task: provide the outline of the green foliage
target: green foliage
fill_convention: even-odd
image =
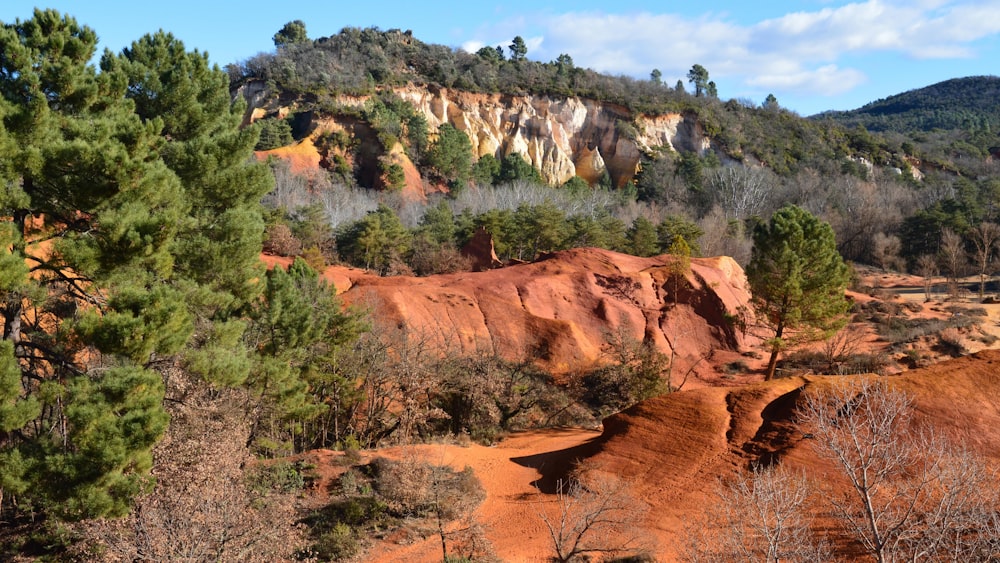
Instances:
[[[411,236],[393,210],[381,203],[376,210],[369,213],[365,218],[345,226],[338,231],[336,238],[340,256],[345,260],[354,265],[374,270],[380,273],[386,273],[401,260],[410,248]]]
[[[989,128],[995,130],[1000,126],[1000,113],[995,102],[1000,92],[1000,78],[993,76],[978,76],[953,79],[872,102],[856,110],[841,112],[830,112],[820,115],[851,126],[859,125],[871,131],[908,133],[935,130]]]
[[[245,478],[249,489],[262,496],[275,492],[280,493],[292,493],[302,490],[305,486],[305,479],[301,462],[292,463],[282,460],[266,464],[262,463],[256,464],[246,473]]]
[[[317,419],[325,415],[335,400],[347,399],[347,389],[335,389],[337,397],[331,397],[329,385],[342,386],[346,384],[331,365],[335,363],[340,348],[356,339],[363,328],[355,314],[343,311],[332,287],[301,258],[297,258],[287,270],[276,266],[267,272],[262,297],[252,313],[253,321],[247,334],[257,355],[247,383],[260,397],[261,407],[270,419],[257,432],[271,431],[262,438],[279,444],[289,436],[297,437],[299,443],[312,444],[314,437],[302,434],[292,422]],[[349,401],[358,399],[352,396]]]
[[[442,545],[450,535],[440,525],[466,516],[485,499],[485,492],[471,468],[458,471],[409,458],[396,461],[378,457],[366,466],[348,469],[340,478],[340,497],[324,508],[315,511],[303,520],[315,540],[312,549],[301,555],[318,557],[322,560],[338,560],[352,558],[358,554],[367,538],[377,537],[401,524],[406,517],[408,525],[414,525],[414,519],[434,517]]]
[[[658,240],[656,226],[646,218],[640,216],[634,222],[628,233],[628,247],[631,254],[646,257],[660,254],[660,246]]]
[[[480,157],[473,166],[471,177],[477,184],[493,184],[498,183],[501,169],[501,163],[496,157],[491,154],[487,154]]]
[[[510,60],[514,62],[519,62],[525,60],[527,52],[527,47],[525,42],[521,36],[515,36],[512,42],[509,46],[510,56]]]
[[[656,228],[658,242],[661,250],[672,254],[670,247],[678,243],[678,238],[687,247],[690,255],[700,255],[698,240],[704,233],[703,229],[691,221],[681,216],[671,215],[665,218]]]
[[[807,340],[827,337],[844,325],[849,304],[844,295],[849,279],[849,271],[838,252],[832,228],[806,211],[796,206],[785,206],[773,215],[769,223],[758,225],[754,232],[752,256],[746,270],[758,319],[774,335],[769,341],[771,356],[766,377],[772,379],[778,354],[786,344],[786,331],[793,332],[797,340]]]
[[[467,134],[446,123],[440,126],[437,139],[431,144],[427,157],[428,162],[434,169],[441,179],[461,185],[468,182],[471,173],[472,161],[472,146]]]
[[[708,95],[709,81],[709,73],[701,64],[694,64],[687,74],[689,82],[695,86],[695,96],[700,97],[704,95]]]
[[[99,74],[89,63],[98,43],[95,32],[54,11],[36,10],[31,19],[0,26],[0,116],[0,183],[6,186],[0,198],[0,215],[10,218],[3,230],[3,273],[0,277],[0,316],[4,317],[0,361],[0,487],[19,494],[21,506],[70,519],[127,513],[132,497],[146,487],[151,460],[150,449],[166,428],[167,416],[162,406],[163,386],[158,374],[146,367],[156,354],[173,354],[192,332],[192,319],[176,286],[177,238],[189,223],[185,184],[161,155],[167,150],[160,136],[166,120],[145,120],[127,97],[127,74],[113,69]],[[52,251],[40,251],[38,241],[51,239]],[[0,512],[13,508],[5,496]]]
[[[676,165],[676,174],[682,178],[690,189],[695,191],[699,191],[703,189],[704,175],[704,167],[702,159],[698,153],[687,151],[681,153]]]
[[[274,118],[269,118],[257,122],[260,128],[260,137],[258,142],[255,147],[256,150],[269,150],[292,144],[293,140],[292,132],[292,128],[287,120]]]
[[[606,353],[611,361],[607,365],[584,374],[581,380],[582,393],[581,400],[602,416],[621,411],[638,402],[671,391],[669,379],[670,358],[658,351],[651,343],[638,341],[627,334],[624,328],[605,335]]]
[[[544,181],[539,171],[528,162],[518,153],[512,152],[502,159],[499,173],[494,179],[497,184],[511,183],[518,180],[524,180],[539,184],[544,184]]]
[[[505,60],[503,48],[499,46],[495,47],[484,46],[477,51],[476,55],[480,57],[484,60],[493,63],[500,63]]]
[[[296,20],[286,23],[273,37],[273,41],[276,47],[280,48],[301,43],[305,43],[309,41],[305,23],[300,20]]]
[[[262,272],[258,257],[265,229],[259,200],[274,186],[267,164],[253,162],[251,156],[258,139],[255,128],[240,129],[244,107],[242,103],[233,104],[229,95],[227,74],[209,64],[207,54],[186,51],[183,44],[169,33],[158,32],[141,38],[117,56],[105,53],[100,64],[105,73],[124,73],[128,80],[127,96],[135,105],[135,111],[147,125],[161,122],[159,153],[166,166],[179,178],[189,210],[185,219],[176,221],[179,231],[173,249],[176,270],[180,276],[195,282],[209,291],[187,297],[190,305],[210,307],[210,313],[227,314],[254,299],[258,289],[248,281]]]
[[[446,359],[440,368],[444,375],[442,389],[437,403],[448,415],[447,430],[456,436],[466,432],[472,439],[490,444],[501,432],[506,432],[519,428],[522,418],[532,415],[554,391],[548,382],[548,375],[538,369],[528,361],[512,362],[495,355],[481,355]]]
[[[533,260],[540,253],[563,249],[569,235],[567,226],[565,213],[550,202],[546,202],[536,206],[521,205],[512,217],[513,227],[510,244],[515,250],[513,254],[519,259]]]

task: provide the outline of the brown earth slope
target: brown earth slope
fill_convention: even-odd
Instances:
[[[804,393],[813,393],[843,378],[814,376],[780,379],[739,388],[701,388],[651,399],[606,420],[602,435],[580,430],[542,430],[516,434],[496,447],[470,446],[410,446],[407,454],[419,453],[431,461],[473,467],[488,493],[486,500],[475,515],[501,561],[545,561],[551,550],[541,515],[554,516],[554,502],[546,484],[564,475],[574,461],[582,459],[592,466],[632,482],[635,494],[649,505],[649,517],[641,524],[657,561],[675,561],[677,548],[684,540],[685,525],[695,520],[716,497],[714,491],[719,479],[729,477],[758,459],[779,457],[783,463],[816,476],[828,469],[813,453],[808,440],[796,431],[791,418]],[[930,420],[941,431],[952,436],[997,466],[1000,461],[1000,408],[993,399],[1000,393],[1000,351],[987,351],[888,378],[892,384],[912,394],[916,423]],[[440,561],[440,545],[434,537],[402,544],[380,543],[364,559],[371,561]]]
[[[813,376],[778,380],[734,389],[699,389],[653,399],[607,419],[599,453],[590,460],[604,470],[635,481],[639,496],[648,500],[653,509],[647,524],[663,546],[678,545],[683,524],[714,499],[713,491],[718,478],[727,478],[756,460],[780,459],[791,468],[800,468],[813,475],[828,470],[815,456],[809,442],[797,431],[791,419],[804,393],[813,393],[838,381],[838,377]],[[1000,405],[994,400],[1000,391],[1000,351],[986,351],[889,378],[893,385],[913,395],[914,423],[931,422],[937,429],[995,464],[1000,463]],[[668,548],[662,555],[667,559],[673,555]]]

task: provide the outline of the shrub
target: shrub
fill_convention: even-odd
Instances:
[[[301,241],[294,235],[288,225],[283,222],[279,222],[272,225],[267,229],[263,246],[264,252],[280,256],[296,256],[300,254],[302,249]]]
[[[321,535],[313,547],[314,554],[324,560],[334,560],[349,559],[358,554],[360,547],[358,540],[350,526],[342,522],[338,522],[333,528]]]

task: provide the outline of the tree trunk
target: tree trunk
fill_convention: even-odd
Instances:
[[[781,348],[780,340],[783,334],[783,324],[779,323],[776,331],[769,361],[765,377],[765,381],[769,381],[773,379],[775,373],[778,356],[780,352],[780,346]]]
[[[779,353],[778,347],[774,346],[772,349],[767,369],[765,376],[765,381],[769,381],[773,379],[776,368],[776,365]]]

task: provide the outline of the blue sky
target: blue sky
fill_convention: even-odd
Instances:
[[[664,81],[672,85],[697,63],[707,68],[723,99],[738,98],[761,102],[772,92],[783,106],[807,116],[828,109],[852,109],[886,96],[956,77],[1000,74],[1000,0],[881,0],[855,1],[815,0],[758,2],[602,1],[544,2],[519,0],[491,1],[398,2],[389,0],[316,1],[244,0],[177,0],[154,2],[110,0],[52,0],[44,4],[21,0],[1,0],[0,21],[30,18],[34,6],[54,8],[95,29],[103,47],[118,51],[146,33],[163,29],[182,39],[188,48],[207,51],[212,61],[222,66],[274,48],[270,37],[287,21],[302,19],[312,39],[337,33],[344,26],[411,29],[419,40],[473,50],[483,45],[508,45],[515,34],[526,38],[530,59],[549,61],[564,53],[572,55],[576,65],[646,79],[653,68],[661,69]]]

